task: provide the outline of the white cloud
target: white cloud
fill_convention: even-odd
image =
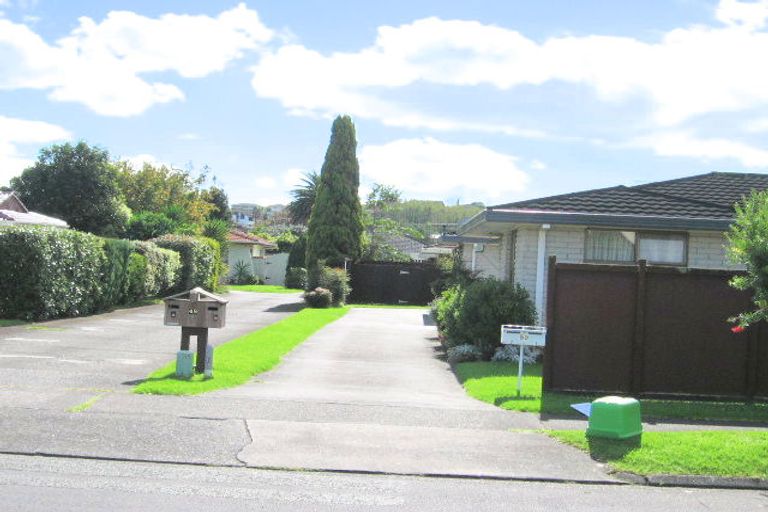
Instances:
[[[172,168],[172,164],[161,160],[152,154],[144,153],[133,155],[120,158],[120,159],[128,162],[134,169],[139,170],[142,168],[145,163],[157,167],[166,166],[164,167]]]
[[[277,99],[293,114],[323,116],[344,112],[360,117],[377,119],[388,125],[446,130],[484,130],[504,132],[505,127],[461,122],[419,113],[380,96],[380,89],[399,89],[419,83],[465,87],[488,85],[501,90],[556,81],[590,86],[604,101],[623,101],[634,95],[644,95],[652,102],[656,123],[673,126],[702,113],[740,110],[768,103],[768,67],[761,65],[768,50],[768,33],[759,31],[768,16],[768,1],[753,5],[729,0],[723,0],[717,11],[718,20],[725,22],[724,26],[693,26],[672,30],[662,36],[658,42],[647,42],[628,37],[591,35],[553,37],[539,43],[514,30],[472,21],[426,18],[396,27],[381,26],[372,45],[355,52],[320,53],[297,44],[288,45],[266,55],[253,70],[252,85],[259,96]],[[505,128],[513,135],[531,135],[512,126]]]
[[[276,189],[278,185],[277,180],[270,176],[261,176],[253,180],[254,185],[260,189],[265,189],[272,190]]]
[[[759,119],[754,119],[744,124],[743,128],[748,132],[755,133],[765,132],[768,131],[768,118],[757,118]]]
[[[678,131],[664,132],[634,139],[630,144],[632,146],[652,149],[657,155],[666,156],[692,157],[708,161],[726,159],[738,160],[744,167],[768,167],[768,151],[739,142],[720,138],[698,138],[688,132]]]
[[[34,160],[24,157],[19,151],[18,146],[26,144],[43,144],[70,139],[71,135],[66,129],[50,123],[11,118],[0,115],[0,184],[6,184],[10,178],[18,175],[27,167],[33,164]]]
[[[307,171],[303,169],[299,168],[290,168],[283,173],[282,178],[282,185],[288,188],[292,189],[302,185],[304,181],[302,181],[307,173]]]
[[[198,134],[194,133],[182,133],[177,136],[177,139],[182,140],[200,140],[201,138],[202,137]]]
[[[139,114],[155,104],[183,100],[185,95],[177,85],[142,78],[142,73],[159,72],[174,72],[185,78],[199,78],[224,69],[228,63],[243,56],[246,51],[256,50],[272,38],[272,31],[262,24],[256,12],[241,4],[214,17],[168,14],[155,18],[149,18],[127,11],[111,11],[100,24],[87,17],[79,18],[79,25],[67,36],[50,45],[27,26],[0,18],[0,89],[32,88],[49,90],[53,100],[79,102],[102,115],[127,116]]]
[[[479,144],[450,144],[430,138],[396,140],[382,145],[365,145],[359,152],[361,178],[376,183],[392,185],[403,191],[405,196],[443,200],[449,197],[459,197],[485,200],[491,200],[525,190],[529,179],[528,175],[518,168],[516,157],[497,152]]]
[[[536,170],[543,170],[547,169],[547,165],[543,162],[537,159],[536,159],[532,161],[530,165],[531,169]]]

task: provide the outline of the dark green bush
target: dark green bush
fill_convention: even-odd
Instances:
[[[330,290],[332,297],[332,304],[335,306],[340,306],[344,304],[351,290],[350,284],[350,278],[347,272],[343,269],[333,268],[325,266],[321,271],[319,284],[323,288]]]
[[[472,281],[463,286],[459,285],[450,288],[444,292],[437,305],[437,321],[445,340],[446,346],[453,347],[463,344],[470,343],[477,347],[484,359],[490,359],[500,344],[500,325],[505,324],[515,324],[532,325],[536,320],[535,308],[526,290],[518,284],[489,278]]]
[[[136,252],[145,257],[147,261],[146,273],[143,278],[143,291],[136,298],[158,296],[167,294],[178,288],[180,282],[181,272],[181,262],[179,253],[172,250],[161,248],[151,242],[135,242]]]
[[[287,264],[287,268],[299,267],[306,268],[306,234],[301,234],[293,244],[290,250]]]
[[[100,270],[104,268],[105,258],[102,239],[93,235],[71,230],[39,227],[15,226],[0,229],[0,310],[0,318],[42,319],[89,314],[97,310],[102,292],[102,276]]]
[[[129,220],[126,231],[126,236],[132,240],[146,240],[174,232],[177,226],[176,222],[164,214],[155,212],[142,211],[134,214]]]
[[[182,266],[180,279],[174,291],[179,290],[185,290],[200,286],[210,290],[215,290],[218,280],[217,261],[220,265],[218,250],[215,246],[219,245],[213,240],[183,235],[165,235],[152,241],[158,246],[178,252],[180,256]]]
[[[103,239],[105,256],[104,265],[101,271],[102,275],[102,291],[99,303],[99,308],[104,309],[114,305],[126,303],[128,297],[130,284],[128,268],[131,256],[135,251],[135,245],[127,240],[111,239]]]
[[[333,300],[332,293],[327,289],[318,287],[313,290],[309,291],[304,294],[304,299],[308,306],[314,308],[327,308],[331,306]]]
[[[286,272],[285,281],[285,288],[306,289],[307,285],[307,280],[308,278],[306,269],[301,267],[289,267]]]

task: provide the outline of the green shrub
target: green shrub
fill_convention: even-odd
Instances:
[[[147,265],[143,280],[143,290],[140,297],[152,297],[166,294],[178,287],[181,275],[181,262],[179,253],[175,251],[158,247],[157,245],[151,242],[135,242],[136,252],[145,257],[147,261]]]
[[[226,277],[227,273],[227,266],[224,262],[222,254],[222,246],[218,241],[211,238],[204,237],[200,237],[201,240],[210,247],[213,255],[213,273],[210,277],[210,281],[205,288],[212,291],[216,291],[219,287],[221,283],[221,279]]]
[[[130,284],[128,268],[131,256],[135,251],[134,244],[127,240],[113,239],[103,239],[103,247],[105,256],[104,265],[101,270],[102,276],[102,291],[99,303],[99,309],[105,309],[111,306],[127,302]]]
[[[181,260],[181,274],[177,285],[173,291],[186,290],[199,286],[203,287],[209,290],[215,290],[218,277],[218,270],[217,265],[221,265],[216,242],[210,239],[201,238],[183,235],[165,235],[152,241],[158,246],[178,252]]]
[[[285,279],[285,288],[306,289],[307,285],[307,280],[308,278],[306,269],[301,267],[291,267],[287,269]]]
[[[251,265],[244,261],[240,260],[235,263],[230,279],[230,283],[238,285],[244,285],[257,284],[258,278],[254,276]]]
[[[332,302],[334,306],[339,306],[345,303],[347,297],[352,290],[349,283],[350,279],[346,270],[333,268],[326,266],[323,260],[319,260],[317,265],[313,266],[308,273],[308,280],[307,284],[308,288],[313,289],[318,287],[330,290],[333,298]]]
[[[132,252],[130,256],[127,268],[127,279],[128,285],[127,296],[130,301],[135,301],[143,298],[147,296],[146,291],[146,283],[149,271],[147,258],[137,252]]]
[[[290,250],[287,264],[287,268],[300,267],[304,268],[306,265],[306,234],[302,234],[293,244]]]
[[[89,314],[97,310],[102,292],[102,278],[100,270],[104,268],[105,257],[102,240],[93,235],[72,230],[27,226],[14,226],[0,229],[0,318],[42,319]]]
[[[331,306],[333,299],[331,291],[322,287],[318,287],[313,290],[306,292],[303,297],[308,306],[314,308],[327,308]]]
[[[445,339],[445,346],[450,347],[471,343],[478,349],[484,359],[490,359],[500,344],[500,325],[505,324],[517,324],[532,325],[536,319],[535,308],[526,290],[520,285],[490,278],[475,280],[463,286],[457,285],[446,290],[437,305],[437,322]]]
[[[142,211],[134,214],[129,220],[126,231],[126,236],[132,240],[146,240],[174,232],[177,226],[176,222],[164,214],[155,212]]]

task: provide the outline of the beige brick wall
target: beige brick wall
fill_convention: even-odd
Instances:
[[[743,269],[743,265],[737,265],[730,262],[727,256],[727,240],[723,233],[715,232],[692,232],[689,234],[688,249],[688,266],[698,268],[733,269]]]
[[[497,244],[484,244],[482,252],[476,252],[475,269],[481,277],[493,277],[499,279],[506,279],[505,270],[505,258],[502,252],[503,248],[503,243]],[[464,248],[462,258],[466,269],[472,269],[472,258],[473,244],[464,244]]]

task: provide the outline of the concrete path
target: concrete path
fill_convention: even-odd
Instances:
[[[354,309],[349,314],[312,337],[287,357],[283,364],[248,385],[215,393],[216,398],[243,399],[294,404],[295,417],[278,420],[249,416],[247,423],[253,442],[238,455],[248,466],[414,474],[461,475],[582,481],[611,481],[600,466],[580,451],[562,445],[540,434],[508,431],[510,427],[535,426],[532,416],[506,412],[468,397],[445,362],[439,359],[435,328],[426,322],[422,310]]]

